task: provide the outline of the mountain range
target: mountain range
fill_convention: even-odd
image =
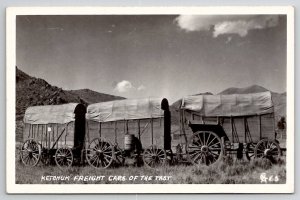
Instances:
[[[117,96],[101,93],[91,90],[87,89],[71,90],[64,90],[61,88],[52,85],[42,79],[33,77],[16,68],[16,119],[20,120],[23,118],[26,108],[30,106],[43,105],[55,105],[72,102],[77,103],[81,103],[87,105],[93,103],[115,100],[126,99],[123,97]]]

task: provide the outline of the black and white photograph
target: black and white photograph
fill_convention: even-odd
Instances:
[[[11,193],[163,193],[225,193],[236,192],[237,184],[241,193],[291,193],[294,187],[294,148],[293,144],[294,130],[294,118],[293,7],[239,7],[125,8],[24,8],[20,7],[7,9],[7,153],[7,190]]]

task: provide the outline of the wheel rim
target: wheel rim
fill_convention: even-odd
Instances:
[[[246,153],[246,157],[249,161],[255,157],[255,150],[256,144],[254,143],[248,143],[247,146]]]
[[[123,150],[116,145],[114,148],[115,162],[118,166],[119,165],[123,166],[125,161],[124,153]]]
[[[22,146],[21,151],[21,159],[24,165],[29,166],[35,166],[39,163],[41,156],[41,148],[39,144],[35,141],[31,139],[26,141],[25,141]]]
[[[155,146],[151,146],[145,150],[143,155],[143,159],[146,166],[152,168],[158,167],[164,165],[166,160],[166,153],[164,149],[160,149]]]
[[[281,152],[280,147],[275,141],[270,141],[272,140],[263,139],[265,140],[262,140],[256,145],[255,150],[255,157],[258,158],[267,158],[271,159],[272,158],[276,158],[280,156],[281,156]]]
[[[92,140],[88,147],[86,155],[87,160],[90,166],[97,168],[106,168],[110,166],[113,160],[114,151],[112,146],[109,142],[105,141],[101,141],[100,139],[96,138],[97,139]]]
[[[57,150],[55,154],[55,161],[58,167],[63,168],[67,168],[71,166],[72,166],[73,162],[73,154],[71,149],[67,147],[63,147],[58,149]]]
[[[208,131],[201,131],[197,132],[193,135],[192,140],[187,146],[187,151],[189,159],[193,164],[202,164],[209,165],[214,163],[220,159],[222,155],[223,151],[223,146],[221,140],[215,133]]]

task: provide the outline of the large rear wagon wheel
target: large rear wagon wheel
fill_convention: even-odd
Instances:
[[[21,148],[21,159],[24,165],[27,166],[36,166],[39,162],[41,158],[41,145],[36,142],[36,141],[32,139],[27,139],[23,144]]]
[[[62,169],[71,167],[73,163],[74,158],[73,155],[72,150],[68,147],[61,147],[56,150],[55,157],[54,155],[55,161],[57,166]]]
[[[154,168],[162,166],[166,163],[167,155],[165,150],[154,145],[152,145],[146,149],[145,150],[143,154],[143,159],[144,163],[147,167]]]
[[[261,139],[257,144],[255,148],[255,158],[267,158],[271,160],[271,161],[275,159],[276,159],[282,155],[281,152],[281,150],[279,144],[275,141],[270,140],[266,139]]]
[[[209,131],[198,131],[193,134],[191,141],[188,143],[187,147],[187,151],[188,157],[191,163],[195,165],[210,165],[216,162],[222,157],[224,150],[224,149],[223,145],[219,136],[213,132]]]
[[[96,138],[90,142],[86,151],[86,158],[89,165],[95,168],[108,168],[112,163],[114,159],[114,149],[111,143],[107,141],[102,140],[98,138]]]

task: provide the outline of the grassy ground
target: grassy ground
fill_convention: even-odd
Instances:
[[[281,158],[277,164],[273,164],[268,160],[263,160],[257,159],[250,161],[238,160],[228,157],[226,157],[211,166],[199,166],[183,165],[167,166],[154,169],[150,169],[146,167],[135,167],[131,166],[105,169],[95,169],[89,166],[81,167],[73,167],[63,171],[55,166],[47,166],[40,164],[34,167],[26,167],[19,161],[16,162],[16,183],[19,184],[142,184],[224,184],[252,184],[261,183],[261,176],[269,178],[268,183],[285,183],[286,179],[285,157]],[[42,180],[43,175],[45,178],[51,176],[69,176],[70,180],[48,181]],[[129,180],[132,176],[136,176],[136,180]],[[154,180],[157,178],[164,178],[164,180]],[[85,176],[91,179],[84,181]],[[82,181],[79,176],[83,176]],[[95,180],[97,175],[99,180]],[[148,180],[144,179],[147,175]],[[151,180],[148,179],[152,176]]]

